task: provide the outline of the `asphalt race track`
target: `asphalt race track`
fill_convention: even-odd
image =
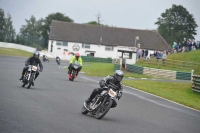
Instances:
[[[116,108],[110,110],[105,117],[100,120],[95,119],[93,116],[81,114],[81,108],[84,101],[90,94],[94,88],[99,87],[98,82],[102,77],[91,77],[80,74],[73,82],[68,80],[67,72],[61,68],[59,68],[56,62],[52,60],[48,63],[43,63],[45,69],[40,74],[38,78],[35,82],[35,86],[33,86],[29,89],[23,88],[21,87],[22,83],[19,81],[26,58],[20,57],[0,56],[0,133],[200,133],[200,112],[177,104],[131,88],[125,87],[123,95]],[[69,64],[61,61],[61,66],[66,66]]]

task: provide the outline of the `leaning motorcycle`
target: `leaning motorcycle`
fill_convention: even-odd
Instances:
[[[117,90],[117,86],[113,85],[115,84],[110,84],[108,88],[105,89],[107,90],[103,90],[100,94],[97,94],[89,104],[85,104],[87,103],[85,101],[84,103],[81,111],[83,115],[84,114],[90,113],[90,114],[95,116],[96,119],[100,119],[104,117],[110,109],[111,108],[113,108],[117,106],[117,102],[116,101],[118,92]]]
[[[59,66],[60,64],[60,59],[58,58],[57,57],[56,61]]]
[[[43,62],[49,62],[49,59],[45,58],[43,58]]]
[[[73,81],[75,79],[78,72],[81,66],[80,66],[79,62],[75,61],[77,62],[72,63],[71,69],[72,69],[70,74],[69,75],[69,80]]]
[[[28,84],[27,89],[29,89],[34,81],[36,73],[38,69],[38,67],[33,65],[29,65],[28,68],[28,70],[25,74],[22,81],[23,84],[22,87],[26,87],[24,86]]]

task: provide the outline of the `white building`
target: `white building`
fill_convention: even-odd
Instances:
[[[121,28],[102,26],[93,25],[85,24],[78,24],[66,22],[52,21],[49,38],[48,50],[52,55],[61,57],[61,58],[69,60],[73,54],[69,53],[80,53],[81,56],[89,56],[105,58],[120,59],[124,58],[128,64],[135,64],[136,60],[136,46],[140,43],[140,47],[144,49],[155,50],[155,49],[160,50],[166,50],[169,46],[160,35],[158,32],[145,30],[138,30]],[[134,39],[139,35],[139,40]]]

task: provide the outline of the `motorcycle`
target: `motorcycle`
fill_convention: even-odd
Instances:
[[[36,73],[38,69],[38,67],[33,65],[29,65],[28,68],[28,70],[25,74],[22,81],[23,84],[22,87],[26,87],[24,86],[28,84],[27,89],[29,89],[34,81]]]
[[[45,58],[43,58],[43,62],[49,62],[49,58],[48,60],[45,56]]]
[[[104,90],[99,94],[96,95],[91,102],[87,105],[85,101],[84,103],[81,111],[83,115],[84,114],[90,113],[90,114],[95,116],[96,119],[100,119],[104,117],[110,109],[111,108],[113,108],[117,106],[117,102],[116,101],[118,92],[117,90],[117,86],[113,85],[115,84],[110,84],[108,88],[105,89],[107,90]]]
[[[56,61],[59,66],[60,64],[60,59],[58,58],[56,58]]]
[[[73,81],[75,79],[79,69],[80,69],[81,66],[80,66],[79,62],[75,61],[77,62],[72,63],[71,69],[72,69],[70,74],[69,75],[69,80]]]

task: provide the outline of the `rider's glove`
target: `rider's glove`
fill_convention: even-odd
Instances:
[[[41,72],[42,72],[42,69],[38,70]]]

